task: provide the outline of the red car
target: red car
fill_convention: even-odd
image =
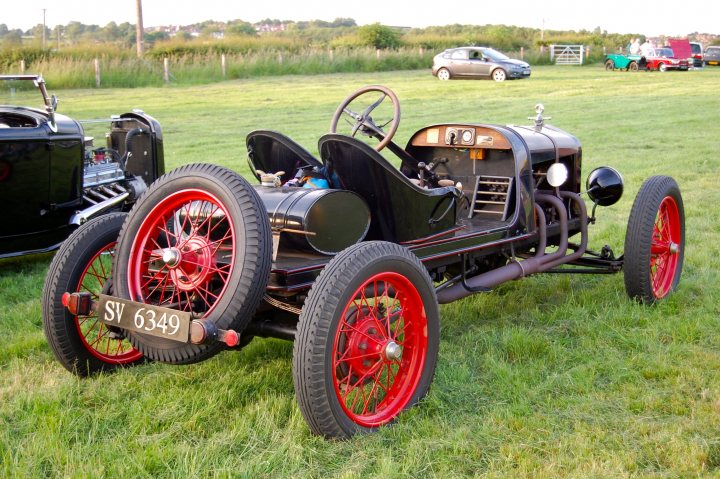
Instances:
[[[660,71],[675,70],[687,71],[689,67],[687,59],[679,59],[675,57],[672,49],[668,48],[658,48],[649,52],[649,54],[641,58],[639,62],[639,66],[648,70],[656,70]]]

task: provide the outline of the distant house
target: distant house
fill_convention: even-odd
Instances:
[[[256,24],[255,27],[256,31],[261,33],[278,32],[282,32],[287,30],[287,24],[283,23],[277,24],[272,24],[265,23],[261,24]]]

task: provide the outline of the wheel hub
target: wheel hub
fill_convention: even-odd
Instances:
[[[181,257],[180,252],[175,248],[168,248],[163,251],[162,257],[162,261],[170,268],[175,268],[179,264]]]
[[[204,237],[192,237],[183,244],[180,248],[174,247],[164,249],[162,256],[162,260],[170,270],[170,275],[174,283],[179,290],[186,291],[193,291],[206,284],[211,280],[214,274],[213,271],[214,258],[210,246]]]
[[[394,361],[402,359],[402,348],[397,343],[390,339],[385,346],[384,350],[385,358],[389,361]]]

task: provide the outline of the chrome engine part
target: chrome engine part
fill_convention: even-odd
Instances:
[[[110,160],[106,160],[101,163],[90,162],[86,162],[84,168],[84,177],[83,186],[87,189],[119,181],[125,179],[125,174],[119,163]]]

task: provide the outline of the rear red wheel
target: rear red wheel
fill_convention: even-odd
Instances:
[[[247,325],[261,301],[269,279],[272,247],[269,221],[256,191],[237,173],[215,165],[194,164],[181,167],[162,177],[151,186],[131,211],[119,238],[114,281],[118,295],[139,302],[190,312],[194,319],[211,321],[220,329],[232,329],[239,332]],[[134,346],[152,359],[174,363],[193,363],[210,357],[224,348],[221,343],[194,345],[134,332],[129,337]]]
[[[439,314],[433,286],[426,270],[414,255],[399,245],[381,242],[367,242],[350,247],[334,258],[326,267],[312,288],[301,313],[295,345],[293,366],[296,394],[300,408],[313,432],[329,437],[347,438],[357,433],[367,432],[393,421],[426,394],[434,374],[439,344]]]
[[[85,376],[101,371],[109,371],[121,366],[133,365],[143,360],[143,355],[131,345],[121,330],[107,327],[95,314],[87,316],[74,316],[63,307],[62,298],[65,293],[88,292],[96,299],[100,293],[112,294],[112,263],[118,235],[126,216],[124,213],[111,213],[90,221],[82,226],[65,241],[55,256],[50,266],[43,294],[43,324],[46,336],[56,357],[65,368],[81,376]]]
[[[127,280],[131,299],[194,313],[198,318],[210,315],[218,298],[225,294],[229,279],[234,272],[237,241],[231,214],[222,201],[206,191],[195,189],[179,190],[162,199],[144,219],[135,235],[127,267]]]
[[[626,289],[630,296],[646,303],[652,303],[666,297],[676,288],[680,278],[684,254],[685,231],[683,202],[678,186],[671,177],[655,176],[648,179],[641,188],[636,198],[629,218],[625,246],[625,265],[624,269]]]

